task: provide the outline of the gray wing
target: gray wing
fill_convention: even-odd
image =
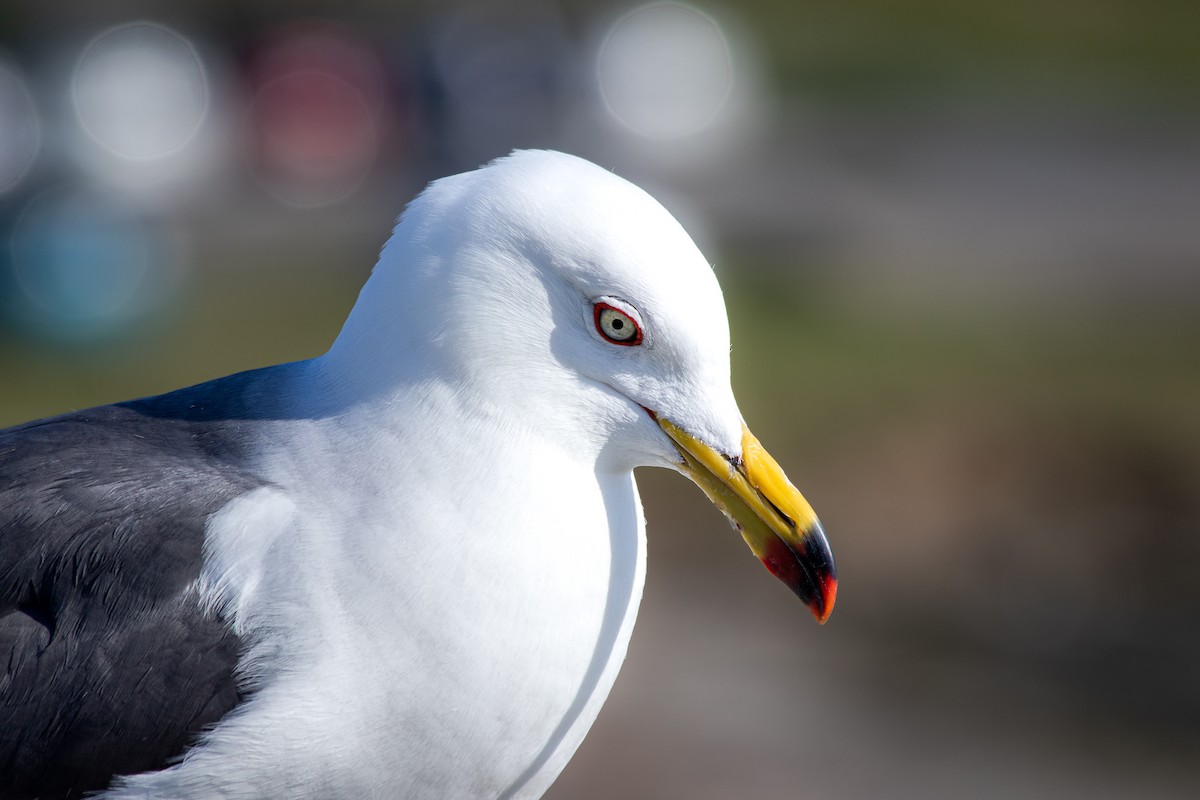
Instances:
[[[201,573],[205,520],[230,500],[262,483],[225,456],[236,450],[240,423],[222,419],[212,401],[237,377],[122,406],[109,406],[0,431],[0,798],[75,798],[107,786],[114,776],[162,768],[183,753],[195,737],[241,701],[235,674],[240,642],[222,620],[201,611],[191,585]]]

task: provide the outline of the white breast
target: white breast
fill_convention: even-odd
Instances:
[[[631,473],[599,474],[575,455],[527,437],[514,449],[512,430],[488,431],[488,422],[447,426],[418,442],[378,430],[352,448],[345,440],[371,428],[359,422],[291,423],[273,434],[326,458],[298,460],[282,445],[267,468],[279,489],[261,490],[218,516],[209,536],[210,564],[223,573],[210,576],[240,628],[259,638],[249,670],[261,685],[252,699],[220,723],[176,768],[135,778],[109,797],[169,796],[177,798],[539,797],[561,771],[599,712],[625,654],[642,590],[645,563],[644,522]],[[444,453],[470,453],[467,463],[444,464]]]

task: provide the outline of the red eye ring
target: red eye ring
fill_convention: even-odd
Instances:
[[[641,344],[643,340],[643,333],[636,319],[627,312],[606,302],[596,302],[594,306],[594,322],[597,332],[609,343],[622,346],[636,346]],[[630,326],[630,331],[626,330],[626,325]]]

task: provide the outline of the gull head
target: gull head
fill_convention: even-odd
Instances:
[[[836,573],[825,534],[813,510],[745,425],[730,385],[730,333],[721,289],[709,263],[672,215],[642,189],[583,159],[550,151],[519,151],[474,171],[434,181],[405,211],[329,356],[358,393],[387,393],[390,387],[435,379],[453,382],[474,412],[555,443],[579,457],[594,460],[598,471],[627,471],[639,466],[667,466],[689,476],[728,517],[758,558],[824,621],[836,596]]]

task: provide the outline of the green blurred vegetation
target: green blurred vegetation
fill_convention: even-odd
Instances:
[[[749,0],[736,6],[765,45],[767,58],[785,90],[837,101],[911,99],[915,95],[970,89],[972,94],[1015,90],[1036,96],[1053,89],[1100,90],[1111,95],[1185,92],[1193,96],[1200,90],[1200,48],[1196,48],[1196,33],[1200,28],[1200,5],[1180,0],[1136,2],[1129,0],[1018,0],[1004,3],[964,2],[957,0],[876,0],[783,2],[779,0]]]
[[[129,333],[126,339],[66,350],[28,339],[0,336],[0,374],[5,375],[0,396],[0,425],[166,391],[242,370],[315,356],[327,349],[353,303],[367,271],[350,274],[317,268],[269,266],[233,261],[214,269],[201,267],[179,304],[144,328]]]
[[[760,276],[769,272],[749,270],[747,276],[725,281],[733,335],[734,376],[747,417],[781,416],[777,422],[795,427],[796,436],[838,439],[861,424],[890,424],[918,410],[938,411],[956,408],[1005,408],[1046,416],[1061,416],[1077,424],[1110,425],[1133,429],[1161,429],[1200,447],[1200,370],[1195,369],[1195,353],[1200,352],[1200,322],[1190,315],[1154,309],[1117,308],[1103,302],[1080,306],[960,308],[933,300],[885,305],[849,291]]]

